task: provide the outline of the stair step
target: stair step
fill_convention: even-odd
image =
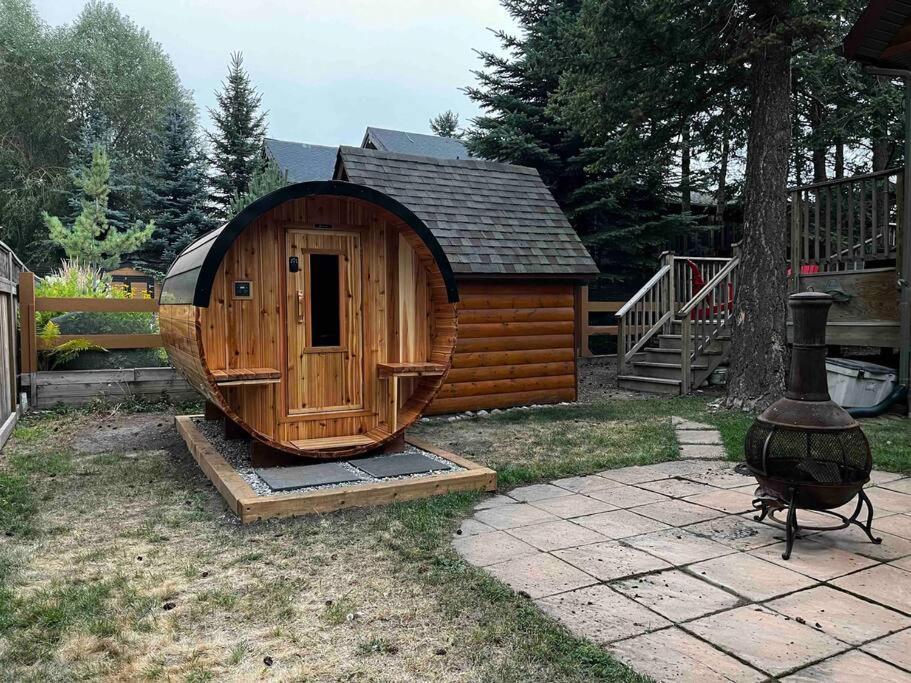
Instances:
[[[654,378],[680,379],[682,376],[682,365],[679,363],[671,363],[647,361],[633,362],[636,375],[645,377]],[[708,371],[708,364],[696,364],[691,366],[692,372]]]
[[[681,385],[682,383],[680,379],[669,379],[649,377],[645,377],[634,375],[618,375],[617,380],[620,387],[636,391],[651,393],[670,394],[679,395],[681,391]]]
[[[658,336],[659,344],[659,348],[668,349],[680,349],[682,337],[680,334],[662,334]],[[731,342],[730,336],[719,336],[712,343],[713,346],[722,346]]]

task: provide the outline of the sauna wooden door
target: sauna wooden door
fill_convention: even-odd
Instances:
[[[362,295],[363,289],[361,238],[358,232],[289,229],[286,233],[286,253],[285,266],[287,281],[286,295],[287,355],[287,403],[289,415],[362,409],[364,392]]]

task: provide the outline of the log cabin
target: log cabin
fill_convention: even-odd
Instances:
[[[579,298],[581,285],[598,274],[598,269],[535,169],[476,159],[439,158],[346,146],[340,147],[334,178],[371,187],[403,203],[428,226],[448,258],[458,287],[458,336],[449,373],[426,414],[435,414],[576,400]]]

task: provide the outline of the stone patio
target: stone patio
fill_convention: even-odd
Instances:
[[[772,524],[754,522],[751,504],[755,481],[734,471],[732,462],[699,458],[612,470],[517,489],[482,501],[454,538],[456,551],[530,599],[574,633],[598,643],[639,672],[661,681],[817,681],[850,680],[911,682],[911,478],[875,471],[868,493],[879,508],[874,524],[883,545],[871,545],[862,534],[845,531],[809,534],[797,540],[790,561],[781,560],[784,532]],[[680,439],[682,458],[699,447],[718,447],[721,439],[708,426],[677,420],[678,433],[692,430],[696,437]]]

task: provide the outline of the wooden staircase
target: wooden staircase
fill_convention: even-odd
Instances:
[[[648,346],[634,356],[626,374],[619,375],[617,379],[619,387],[636,391],[677,395],[683,393],[682,335],[680,334],[681,322],[675,319],[671,325],[672,334],[657,334],[657,346]],[[730,335],[725,332],[717,336],[708,349],[702,353],[699,361],[690,364],[690,387],[694,389],[703,385],[714,370],[727,362],[730,348]]]
[[[677,257],[669,253],[662,254],[662,267],[618,313],[618,386],[644,392],[679,395],[688,393],[704,384],[715,369],[727,361],[730,348],[730,322],[740,260],[736,250],[734,258],[728,259]]]

